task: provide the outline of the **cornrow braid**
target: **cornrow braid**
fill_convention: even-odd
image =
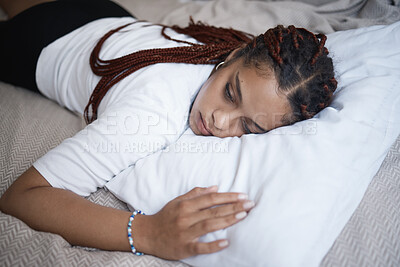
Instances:
[[[316,59],[322,55],[323,50],[327,37],[325,35],[321,34],[320,34],[316,36],[318,39],[322,39],[321,40],[318,45],[318,50],[317,52],[311,60],[311,65],[314,65],[316,61]],[[324,52],[327,53],[327,49],[325,47]],[[316,40],[316,43],[318,43],[318,40]]]
[[[292,35],[294,47],[297,49],[299,48],[299,44],[297,39],[298,37],[296,30],[296,28],[292,25],[291,24],[288,28]],[[303,38],[300,34],[300,38],[302,39]]]
[[[188,27],[182,28],[175,26],[170,27],[162,25],[161,33],[164,38],[178,42],[188,44],[188,46],[175,47],[171,48],[149,49],[132,53],[116,59],[106,60],[100,59],[99,54],[104,42],[115,33],[132,24],[127,24],[110,31],[101,38],[93,50],[90,56],[90,65],[94,74],[102,77],[93,91],[88,103],[84,111],[84,115],[87,123],[90,123],[97,119],[97,112],[101,101],[111,87],[134,72],[144,67],[158,63],[179,63],[202,64],[215,64],[225,59],[229,53],[244,43],[249,43],[252,39],[252,35],[236,30],[210,26],[200,22],[195,23],[191,17]],[[198,44],[172,38],[166,34],[166,28],[171,28],[177,32],[191,36],[203,44]]]
[[[280,45],[279,39],[275,35],[271,29],[264,34],[264,41],[268,48],[268,50],[271,55],[279,65],[283,64],[283,60],[280,56]],[[279,29],[280,31],[282,30],[280,29]]]

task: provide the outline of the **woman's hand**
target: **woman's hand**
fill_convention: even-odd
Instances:
[[[176,198],[165,205],[163,209],[154,215],[137,215],[132,225],[133,237],[137,249],[142,252],[163,258],[173,260],[177,260],[200,254],[206,254],[220,251],[228,246],[228,240],[219,240],[208,243],[199,242],[199,237],[208,233],[228,227],[238,222],[246,217],[248,211],[254,206],[254,202],[248,201],[246,195],[238,193],[217,193],[217,186],[206,188],[195,188],[189,192]]]
[[[131,214],[130,212],[102,206],[91,202],[67,190],[53,188],[35,168],[31,167],[13,183],[10,187],[0,198],[0,210],[21,219],[34,229],[58,234],[74,245],[93,247],[106,250],[130,251],[126,228]],[[207,233],[226,228],[240,221],[254,205],[252,201],[247,201],[245,195],[237,193],[217,193],[217,186],[207,188],[196,188],[166,204],[162,210],[153,215],[136,215],[132,225],[132,231],[134,244],[138,251],[164,258],[176,260],[199,254],[213,253],[223,249],[228,245],[227,240],[219,240],[208,243],[198,243],[199,237]]]

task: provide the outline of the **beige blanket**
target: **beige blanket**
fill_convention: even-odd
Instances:
[[[262,1],[238,0],[196,1],[174,0],[148,0],[144,1],[136,0],[115,0],[129,10],[138,18],[169,25],[173,24],[186,25],[190,14],[194,19],[204,21],[216,26],[228,26],[255,34],[263,33],[269,28],[274,27],[278,24],[301,26],[315,32],[328,33],[335,31],[356,28],[378,24],[389,24],[400,20],[400,0],[326,0],[306,0],[282,1],[266,0]]]
[[[253,33],[259,33],[277,24],[302,26],[314,31],[328,33],[333,31],[376,24],[387,24],[400,19],[400,1],[354,0],[327,1],[303,0],[303,2],[227,0],[216,1],[163,0],[117,0],[139,18],[161,23],[186,25],[190,14],[195,19],[222,26],[230,26]],[[323,266],[400,266],[400,136],[393,146],[369,187],[362,202],[321,264]],[[80,130],[84,125],[80,117],[60,107],[51,101],[20,88],[0,83],[0,196],[8,188],[13,181],[39,157],[66,138]],[[34,231],[16,218],[0,213],[0,266],[186,266],[186,264],[162,260],[148,255],[139,257],[130,253],[101,251],[70,246],[64,239],[57,235]],[[126,205],[104,190],[100,190],[88,198],[97,203],[126,210]]]

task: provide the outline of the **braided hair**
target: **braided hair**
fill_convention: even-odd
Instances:
[[[321,33],[316,35],[303,28],[297,28],[292,25],[286,28],[279,24],[277,27],[270,29],[263,34],[256,37],[248,44],[234,55],[233,59],[243,58],[246,65],[253,66],[260,72],[267,70],[272,69],[279,86],[279,91],[286,95],[291,107],[292,113],[283,115],[282,122],[285,126],[301,120],[309,119],[331,103],[333,92],[336,90],[337,82],[334,76],[334,70],[332,60],[328,55],[328,49],[324,47],[327,37]]]
[[[131,24],[124,25],[109,32],[101,38],[93,50],[90,57],[90,65],[93,72],[101,77],[89,100],[84,112],[87,124],[96,120],[98,107],[102,99],[111,87],[140,68],[158,63],[168,63],[215,64],[223,60],[234,50],[241,47],[232,60],[244,57],[246,64],[256,66],[259,70],[262,65],[273,69],[281,91],[287,94],[293,113],[284,116],[284,124],[290,124],[303,119],[308,119],[329,104],[332,94],[336,87],[336,81],[334,77],[332,61],[327,55],[328,51],[324,46],[326,38],[324,35],[316,35],[304,29],[299,29],[292,26],[288,28],[278,26],[256,37],[237,30],[211,26],[199,22],[195,23],[191,18],[188,26],[184,28],[176,26],[171,27],[162,25],[161,35],[167,39],[187,44],[189,46],[142,50],[113,60],[103,60],[99,58],[101,47],[110,36]],[[177,32],[188,35],[198,40],[200,44],[174,39],[167,35],[165,31],[169,27]]]
[[[98,57],[103,44],[111,35],[132,24],[130,23],[110,31],[101,38],[93,50],[90,57],[90,65],[94,74],[101,76],[101,78],[94,90],[85,109],[84,114],[87,124],[96,120],[98,107],[101,101],[109,89],[118,82],[137,70],[150,65],[158,63],[180,63],[203,64],[215,64],[225,59],[231,51],[243,44],[251,41],[253,35],[232,29],[220,28],[206,25],[200,22],[195,23],[191,17],[189,24],[186,28],[181,28],[177,26],[168,26],[162,25],[161,33],[164,38],[178,42],[188,44],[188,46],[154,49],[141,50],[119,58],[110,60],[103,60]],[[186,41],[178,40],[170,37],[165,32],[167,28],[171,28],[177,32],[191,36],[204,44],[198,44]]]

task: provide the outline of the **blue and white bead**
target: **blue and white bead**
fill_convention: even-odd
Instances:
[[[139,210],[135,210],[130,217],[129,220],[127,229],[128,233],[128,238],[132,253],[133,253],[138,256],[140,256],[144,254],[140,252],[135,251],[137,250],[136,249],[133,244],[132,231],[131,226],[132,228],[132,222],[137,214],[144,214],[143,212]]]

